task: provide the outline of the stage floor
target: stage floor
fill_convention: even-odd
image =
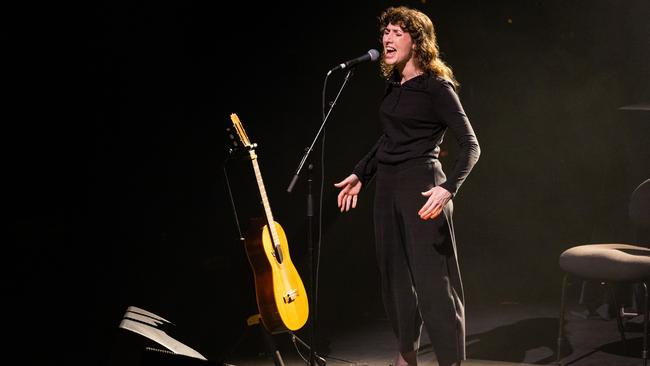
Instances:
[[[556,365],[556,345],[559,309],[557,304],[536,304],[502,303],[479,307],[467,308],[467,359],[461,365],[474,366]],[[629,355],[624,353],[615,319],[607,320],[597,317],[586,319],[577,315],[581,309],[579,305],[569,306],[566,318],[566,336],[569,344],[563,348],[562,366],[642,366],[640,355],[642,333],[633,326],[627,333]],[[387,366],[394,362],[395,350],[393,337],[387,319],[368,319],[357,324],[329,329],[324,328],[315,335],[322,345],[316,348],[329,365]],[[237,350],[222,361],[238,366],[275,365],[260,340],[257,349],[254,343],[248,342],[244,350]],[[288,366],[306,365],[302,357],[309,358],[309,352],[298,340],[294,341],[289,334],[274,336],[283,361]],[[434,353],[425,334],[422,340],[418,359],[420,365],[437,365]],[[308,343],[309,333],[301,331],[298,338]],[[638,325],[639,319],[631,319],[630,326]]]

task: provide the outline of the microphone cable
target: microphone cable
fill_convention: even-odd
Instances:
[[[316,242],[316,248],[312,262],[313,284],[313,306],[314,314],[312,314],[312,332],[310,352],[310,357],[307,364],[311,366],[311,352],[314,352],[316,362],[320,361],[315,354],[316,344],[314,344],[315,340],[313,335],[316,333],[318,306],[318,290],[320,266],[320,256],[322,244],[323,210],[324,183],[325,181],[325,155],[326,129],[323,127],[321,139],[320,174],[319,204],[318,211],[318,226],[317,230],[318,236]],[[327,73],[324,80],[323,85],[321,99],[321,123],[324,123],[327,117],[325,112],[326,104],[326,96],[327,84],[330,73]]]

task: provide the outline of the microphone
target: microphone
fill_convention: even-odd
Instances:
[[[379,52],[375,49],[371,49],[359,57],[352,59],[340,64],[328,71],[327,75],[331,74],[334,71],[340,70],[352,67],[360,63],[368,61],[376,61],[379,57]]]

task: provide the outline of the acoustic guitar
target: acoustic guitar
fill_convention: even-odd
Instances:
[[[309,314],[307,294],[302,281],[294,265],[291,260],[286,235],[280,224],[274,220],[260,170],[254,144],[252,145],[237,115],[233,113],[231,119],[239,139],[250,155],[266,219],[252,225],[250,233],[245,241],[245,247],[248,259],[253,271],[257,303],[263,325],[272,334],[298,330],[306,323]]]

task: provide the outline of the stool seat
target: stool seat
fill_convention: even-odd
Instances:
[[[563,270],[574,275],[587,279],[610,282],[636,282],[650,278],[650,248],[627,244],[610,243],[606,244],[588,244],[575,246],[566,250],[560,255],[559,264]]]

